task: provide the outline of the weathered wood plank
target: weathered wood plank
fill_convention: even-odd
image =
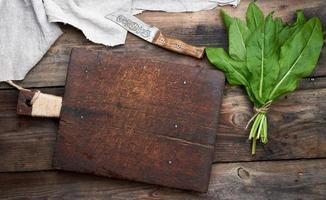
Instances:
[[[53,147],[57,132],[58,126],[58,120],[54,119],[43,119],[39,118],[37,119],[29,117],[19,116],[16,115],[16,107],[18,95],[18,92],[14,90],[2,90],[0,97],[0,150],[1,154],[0,159],[0,171],[30,171],[38,169],[47,169],[51,168],[52,164]],[[44,92],[50,92],[57,95],[63,95],[63,89],[44,89]]]
[[[301,81],[298,87],[298,89],[313,89],[326,88],[326,77],[313,77],[311,78],[306,78],[302,80]]]
[[[288,159],[311,158],[326,158],[326,140],[325,136],[326,122],[326,88],[320,88],[319,80],[324,80],[319,78],[312,81],[307,80],[309,86],[308,89],[304,88],[284,97],[273,106],[269,115],[270,119],[269,135],[270,143],[263,147],[259,145],[257,150],[257,154],[254,158],[250,154],[250,144],[247,140],[247,132],[243,129],[251,115],[251,107],[242,89],[235,87],[227,86],[225,90],[224,99],[220,116],[219,131],[217,134],[217,139],[215,157],[215,162],[230,162],[256,160],[271,160]],[[17,91],[13,90],[0,90],[0,149],[2,153],[0,157],[0,171],[4,172],[9,171],[27,171],[51,169],[51,161],[54,142],[58,124],[58,120],[29,118],[16,116]],[[45,92],[63,95],[63,88],[54,88],[50,89],[44,89]]]
[[[284,96],[280,100],[273,104],[267,116],[269,125],[268,131],[269,143],[265,145],[258,144],[256,156],[250,156],[250,144],[247,140],[248,136],[248,130],[243,129],[252,115],[251,105],[246,97],[244,97],[244,91],[236,87],[232,87],[229,89],[225,90],[225,96],[223,100],[222,109],[220,115],[219,129],[217,135],[217,142],[215,154],[215,160],[218,161],[230,162],[234,160],[248,161],[253,160],[270,160],[326,157],[326,136],[324,133],[326,126],[326,89],[304,90],[300,90],[288,95]]]
[[[66,72],[71,48],[76,47],[83,47],[89,49],[106,49],[112,52],[122,53],[126,52],[134,54],[135,56],[149,58],[161,61],[169,60],[171,62],[199,66],[206,65],[207,60],[201,61],[167,51],[146,42],[129,34],[126,45],[114,48],[110,48],[94,44],[90,42],[83,36],[81,32],[69,26],[62,25],[62,28],[65,33],[53,46],[40,62],[27,76],[22,84],[26,87],[45,87],[62,86],[65,84]],[[153,12],[146,12],[138,16],[143,20],[158,27],[170,36],[183,40],[191,44],[205,46],[218,46],[227,47],[227,37],[219,15],[220,6],[213,10],[191,13],[175,13]],[[281,0],[271,1],[258,1],[257,4],[261,6],[265,13],[269,11],[275,10],[275,16],[282,16],[289,22],[294,16],[294,12],[299,9],[303,9],[308,16],[318,16],[322,21],[325,28],[326,26],[326,13],[324,8],[326,7],[326,1],[320,0],[307,1],[301,0],[291,0],[285,1]],[[225,10],[235,16],[244,18],[244,16],[249,0],[243,0],[238,8],[224,7]],[[326,49],[324,47],[321,58],[315,71],[312,76],[326,76]],[[9,88],[4,84],[0,84],[0,88]]]
[[[253,199],[321,199],[325,199],[326,189],[326,159],[320,160],[287,161],[271,162],[230,163],[226,164],[214,164],[208,193],[199,193],[177,190],[151,185],[125,181],[116,180],[100,177],[79,174],[75,173],[55,172],[6,173],[0,173],[0,199],[7,199],[34,198],[43,199],[148,199]]]
[[[138,181],[166,186],[203,192],[207,190],[211,166],[213,159],[216,136],[218,116],[223,95],[224,81],[224,75],[216,70],[206,70],[179,65],[174,65],[164,62],[150,62],[146,59],[136,60],[131,56],[112,56],[103,51],[87,51],[83,49],[73,49],[68,70],[68,75],[60,118],[60,124],[55,149],[54,168],[77,172],[85,172],[98,175]]]

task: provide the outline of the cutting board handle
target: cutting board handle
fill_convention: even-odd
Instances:
[[[170,38],[164,35],[160,32],[158,32],[153,42],[155,44],[169,50],[182,54],[191,56],[199,59],[203,58],[205,50],[205,48],[203,47],[198,47],[190,45],[180,40],[172,38]]]
[[[37,117],[42,117],[59,118],[62,105],[62,97],[57,96],[48,94],[45,94],[39,91],[21,90],[20,90],[18,99],[17,110],[17,114],[19,115],[23,115]]]

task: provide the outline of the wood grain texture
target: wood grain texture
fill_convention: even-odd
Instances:
[[[219,134],[216,146],[215,161],[219,163],[214,165],[208,194],[200,194],[168,189],[150,185],[77,174],[52,172],[12,173],[0,173],[0,199],[24,199],[28,198],[49,199],[185,199],[310,199],[324,199],[326,193],[325,178],[325,159],[294,161],[246,162],[225,164],[219,162],[231,162],[257,160],[274,160],[312,158],[326,158],[325,143],[325,128],[326,48],[324,48],[316,69],[310,78],[304,79],[301,83],[300,90],[281,99],[273,108],[269,116],[273,116],[269,133],[270,143],[264,148],[259,145],[260,155],[253,157],[249,155],[250,143],[246,141],[247,133],[242,129],[251,114],[251,107],[241,88],[226,86],[223,107],[219,129],[226,134]],[[53,148],[59,122],[53,119],[35,119],[27,117],[20,117],[16,115],[17,94],[16,90],[0,90],[0,172],[29,171],[52,169],[52,162]],[[61,25],[65,34],[59,39],[22,83],[26,87],[60,87],[58,88],[41,88],[43,92],[62,95],[70,53],[73,47],[80,47],[88,49],[104,49],[117,54],[131,53],[140,57],[185,64],[191,66],[204,67],[209,63],[205,59],[201,61],[169,52],[157,47],[129,34],[125,46],[110,48],[94,44],[87,40],[81,32],[69,26]],[[220,7],[213,10],[193,13],[178,13],[146,12],[138,16],[146,22],[155,25],[171,37],[178,38],[190,44],[200,46],[214,46],[227,47],[226,33],[219,15]],[[293,20],[295,10],[302,9],[308,17],[317,16],[321,19],[324,28],[326,25],[326,0],[314,0],[310,1],[302,0],[260,0],[256,3],[266,12],[276,10],[275,15],[283,17],[288,21]],[[229,7],[223,7],[229,14],[243,18],[249,0],[242,0],[240,6],[236,9]],[[8,85],[0,83],[0,89],[8,89]]]
[[[252,109],[250,104],[242,89],[238,87],[227,86],[225,89],[218,131],[215,155],[215,162],[231,162],[257,160],[271,160],[290,159],[313,158],[326,158],[325,140],[326,112],[326,89],[321,78],[317,78],[313,80],[305,80],[304,86],[299,90],[289,95],[285,96],[276,104],[272,106],[271,114],[269,113],[270,120],[269,135],[270,143],[265,146],[258,145],[258,154],[253,158],[250,154],[250,144],[247,140],[248,133],[243,129],[251,115]],[[57,120],[29,118],[16,116],[17,92],[14,90],[0,90],[0,150],[4,153],[0,157],[0,172],[13,171],[30,171],[51,169],[51,161],[54,142],[57,131],[58,124]],[[42,89],[42,92],[63,95],[64,88],[53,88],[51,89]]]
[[[18,91],[14,90],[1,90],[0,101],[0,150],[1,154],[0,159],[0,171],[32,171],[38,169],[49,169],[52,165],[52,159],[54,143],[58,127],[58,120],[52,119],[37,119],[29,117],[17,116],[16,110],[18,95]],[[42,89],[42,91],[58,95],[63,95],[63,90]]]
[[[113,52],[120,53],[126,52],[135,54],[139,57],[152,58],[161,61],[166,61],[189,65],[200,66],[205,66],[207,61],[203,61],[180,55],[167,51],[140,39],[130,34],[128,36],[126,45],[112,48],[94,44],[87,40],[81,32],[69,26],[62,25],[63,34],[40,62],[27,76],[22,85],[26,87],[43,87],[64,86],[69,59],[70,52],[73,47],[81,47],[89,49],[108,49]],[[227,37],[219,13],[221,6],[209,11],[205,11],[190,13],[175,13],[153,12],[146,12],[138,16],[141,19],[150,24],[158,27],[163,32],[171,37],[180,39],[192,45],[201,46],[216,46],[227,47]],[[323,26],[326,27],[326,13],[324,8],[326,7],[326,1],[322,0],[313,0],[309,1],[303,0],[275,0],[271,1],[267,0],[256,2],[262,8],[265,13],[275,10],[275,16],[284,17],[287,21],[291,21],[294,17],[295,10],[302,9],[308,17],[317,16],[321,19]],[[249,0],[242,0],[238,8],[227,7],[223,7],[224,10],[234,16],[244,18]],[[326,48],[324,48],[316,69],[312,76],[317,77],[326,75]],[[0,84],[0,88],[8,88],[7,84]]]
[[[307,89],[317,89],[326,88],[326,77],[313,77],[311,78],[306,78],[301,80],[299,84],[298,89],[302,89],[300,90]]]
[[[223,73],[216,70],[207,70],[199,68],[160,62],[152,62],[146,59],[141,60],[131,56],[113,56],[106,51],[87,51],[83,49],[73,49],[71,57],[63,104],[61,111],[60,124],[55,150],[54,164],[56,169],[94,174],[104,176],[133,180],[184,189],[199,191],[207,191],[211,166],[213,159],[218,119],[225,79]]]
[[[153,41],[153,43],[157,45],[162,47],[180,54],[191,56],[199,59],[203,58],[205,52],[205,48],[203,47],[196,47],[188,44],[180,40],[172,38],[170,38],[164,35],[160,32],[159,31]]]
[[[19,92],[17,104],[17,115],[33,116],[32,115],[32,107],[31,102],[36,93],[36,91],[26,90],[27,91],[23,90]]]
[[[300,90],[282,97],[276,103],[272,104],[271,108],[267,115],[269,123],[268,132],[268,137],[269,141],[267,145],[258,144],[255,156],[250,156],[250,143],[247,139],[249,130],[246,131],[244,128],[253,114],[252,107],[243,90],[235,87],[225,90],[222,108],[220,115],[220,122],[218,131],[215,158],[218,161],[232,162],[234,160],[250,161],[253,160],[266,160],[291,159],[305,158],[307,156],[311,158],[326,157],[326,136],[324,133],[326,126],[326,88],[310,90]]]
[[[72,173],[56,172],[7,173],[0,173],[0,199],[22,199],[26,198],[45,199],[122,199],[146,199],[150,200],[165,199],[187,200],[198,199],[263,199],[278,200],[306,199],[323,200],[326,193],[326,160],[304,160],[302,161],[259,162],[243,163],[215,164],[213,167],[209,189],[207,193],[186,192],[181,190],[175,190],[157,186],[132,182],[115,180],[101,177],[90,176]]]

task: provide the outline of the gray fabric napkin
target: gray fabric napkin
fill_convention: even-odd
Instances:
[[[126,38],[127,33],[124,29],[113,22],[105,18],[104,16],[111,12],[116,10],[120,10],[128,12],[131,12],[132,0],[117,0],[119,1],[102,0],[44,0],[44,4],[48,18],[50,22],[60,22],[67,23],[81,30],[86,37],[93,42],[111,46],[119,45],[124,43]]]
[[[39,62],[39,61],[55,41],[62,33],[59,27],[55,24],[50,24],[47,19],[42,0],[0,0],[0,67],[1,71],[0,76],[0,81],[15,80],[22,80],[30,69]]]
[[[176,12],[193,12],[197,11],[213,9],[217,6],[217,2],[211,2],[208,0],[133,0],[133,10],[137,11],[138,10],[150,10],[155,11]]]
[[[106,15],[119,10],[136,14],[140,13],[145,10],[163,11],[172,12],[188,12],[211,9],[219,5],[231,5],[236,6],[240,0],[121,0],[117,1],[109,0],[44,0],[44,6],[42,0],[0,0],[0,64],[1,70],[0,77],[0,81],[13,80],[22,80],[28,72],[44,55],[55,41],[62,33],[60,29],[57,25],[49,22],[60,22],[67,23],[81,30],[88,39],[94,42],[109,46],[113,46],[126,43],[125,42],[127,32],[118,25],[105,18]],[[49,23],[46,15],[48,15]]]
[[[61,22],[70,24],[81,30],[88,39],[94,42],[110,46],[114,46],[126,43],[125,42],[127,31],[104,17],[108,14],[119,10],[136,14],[146,10],[176,12],[188,12],[212,9],[218,5],[237,5],[240,0],[121,0],[117,1],[103,0],[44,0],[45,8],[51,22]]]

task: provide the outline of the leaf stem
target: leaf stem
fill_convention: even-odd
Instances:
[[[267,143],[267,120],[266,113],[259,113],[256,117],[254,121],[253,125],[250,132],[249,139],[250,140],[252,140],[252,154],[253,156],[256,152],[256,146],[257,140],[259,140],[260,139],[263,144]]]
[[[255,155],[256,151],[256,138],[253,138],[252,145],[252,155]]]
[[[259,127],[257,133],[257,137],[255,138],[259,139],[259,137],[260,137],[263,126],[264,121],[265,117],[265,115],[261,114],[259,115],[261,115],[261,119],[259,123]]]

